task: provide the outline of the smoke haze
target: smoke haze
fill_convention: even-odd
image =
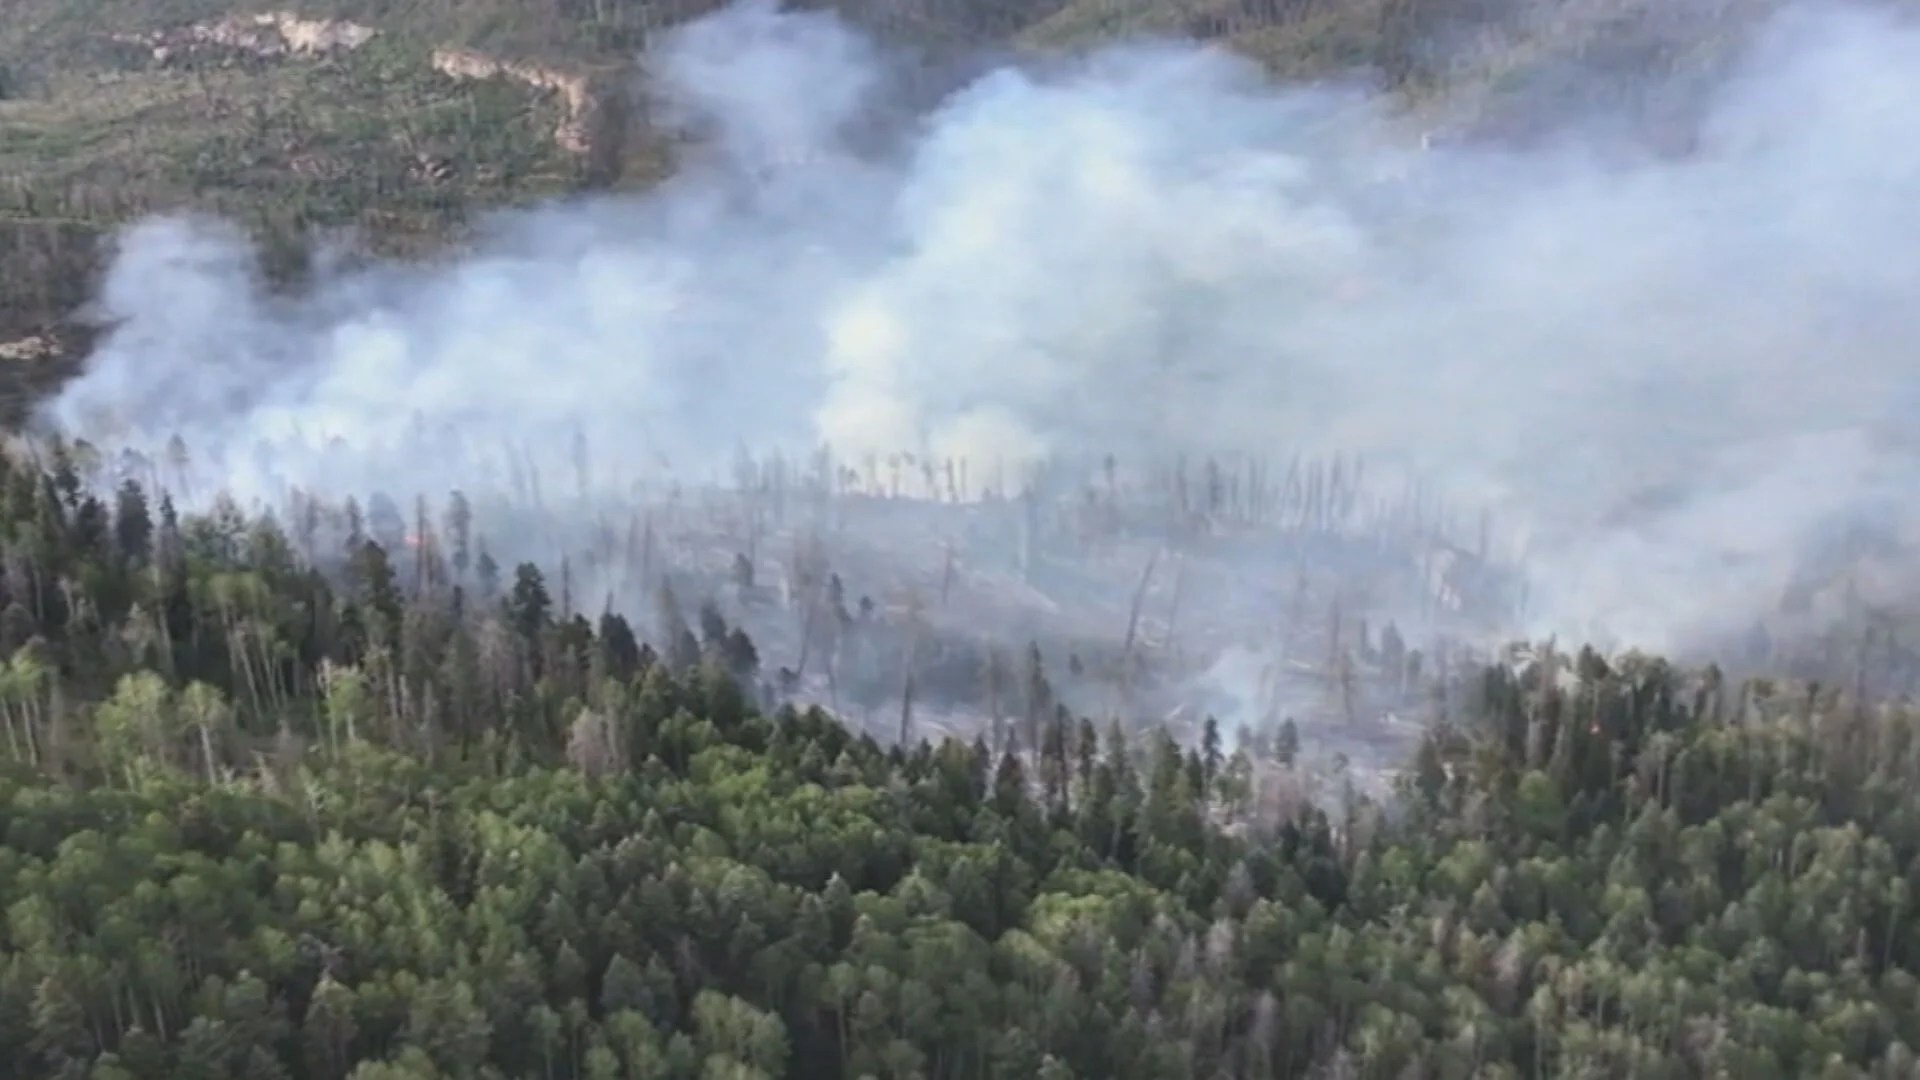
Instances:
[[[438,264],[339,271],[292,297],[272,294],[243,235],[219,221],[154,219],[127,231],[98,300],[113,328],[43,420],[101,445],[161,445],[176,432],[241,495],[266,498],[289,480],[311,490],[359,493],[397,481],[431,493],[478,486],[509,444],[563,458],[579,432],[592,445],[599,481],[614,486],[649,468],[716,476],[738,450],[803,452],[824,442],[845,460],[904,451],[1015,471],[1041,459],[1354,450],[1492,509],[1529,557],[1538,623],[1525,627],[1668,648],[1735,630],[1775,606],[1794,559],[1828,526],[1908,497],[1919,459],[1897,442],[1920,395],[1920,209],[1920,32],[1869,10],[1823,7],[1776,16],[1707,108],[1696,151],[1680,159],[1602,157],[1571,132],[1547,149],[1432,147],[1364,88],[1276,86],[1246,62],[1183,43],[1130,44],[1034,70],[999,68],[962,87],[910,125],[882,124],[894,80],[882,51],[831,18],[748,1],[682,29],[647,58],[652,93],[705,147],[675,178],[648,194],[559,203],[499,218],[471,252]]]

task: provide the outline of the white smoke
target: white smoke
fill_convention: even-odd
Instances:
[[[1045,456],[1341,448],[1410,466],[1492,506],[1530,537],[1541,629],[1605,630],[1656,648],[1743,622],[1772,605],[1795,550],[1824,521],[1908,492],[1914,459],[1883,447],[1879,433],[1904,426],[1920,319],[1920,32],[1887,16],[1841,7],[1780,16],[1710,108],[1699,150],[1683,159],[1603,164],[1572,141],[1552,151],[1428,150],[1403,136],[1386,103],[1349,89],[1277,85],[1220,51],[1170,43],[1120,46],[1041,72],[1001,68],[963,87],[893,143],[856,149],[849,133],[889,103],[886,58],[834,19],[749,1],[684,28],[647,59],[655,94],[711,147],[654,193],[551,205],[503,219],[475,253],[446,265],[351,271],[293,297],[272,296],[243,237],[217,222],[169,217],[129,229],[99,299],[114,328],[45,419],[98,442],[159,444],[178,431],[241,492],[273,491],[267,472],[317,490],[360,491],[404,478],[426,492],[462,485],[506,445],[561,451],[582,431],[610,475],[661,462],[693,471],[729,460],[738,448],[802,450],[824,442],[849,460],[901,451],[1017,467]],[[1650,490],[1663,499],[1622,516],[1622,503]]]

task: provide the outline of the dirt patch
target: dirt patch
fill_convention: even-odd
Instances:
[[[592,75],[537,64],[509,61],[465,48],[442,48],[434,52],[432,63],[435,72],[456,80],[481,80],[499,78],[557,95],[563,104],[563,116],[554,133],[555,143],[568,153],[588,157],[611,150],[606,144],[618,129],[613,120],[617,98]]]

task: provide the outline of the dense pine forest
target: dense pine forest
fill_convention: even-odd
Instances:
[[[1920,1076],[1920,926],[1912,900],[1920,868],[1917,714],[1816,685],[1734,684],[1643,657],[1534,650],[1430,689],[1433,725],[1390,801],[1303,798],[1291,733],[1205,732],[1189,747],[1150,727],[1052,711],[1036,739],[883,746],[819,712],[772,707],[751,641],[696,598],[658,649],[616,613],[593,620],[565,611],[538,566],[497,567],[458,517],[391,553],[348,519],[349,551],[307,552],[271,518],[183,515],[132,480],[96,496],[61,451],[0,459],[0,704],[6,765],[0,776],[0,1076],[75,1078],[375,1078]]]

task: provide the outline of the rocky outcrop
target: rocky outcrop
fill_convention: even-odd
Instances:
[[[161,63],[192,53],[213,51],[245,54],[260,57],[316,56],[358,50],[378,35],[376,29],[344,20],[308,19],[284,12],[229,16],[223,19],[142,34],[114,35],[117,41],[149,49],[154,60]]]
[[[462,47],[435,50],[432,60],[433,68],[442,75],[460,80],[504,79],[556,95],[562,103],[563,116],[554,133],[555,143],[570,154],[589,156],[610,152],[608,141],[617,137],[618,95],[606,91],[591,75],[535,64],[504,60]]]
[[[35,335],[11,341],[0,342],[0,364],[37,364],[62,358],[63,351],[59,343],[52,338],[42,335]]]

